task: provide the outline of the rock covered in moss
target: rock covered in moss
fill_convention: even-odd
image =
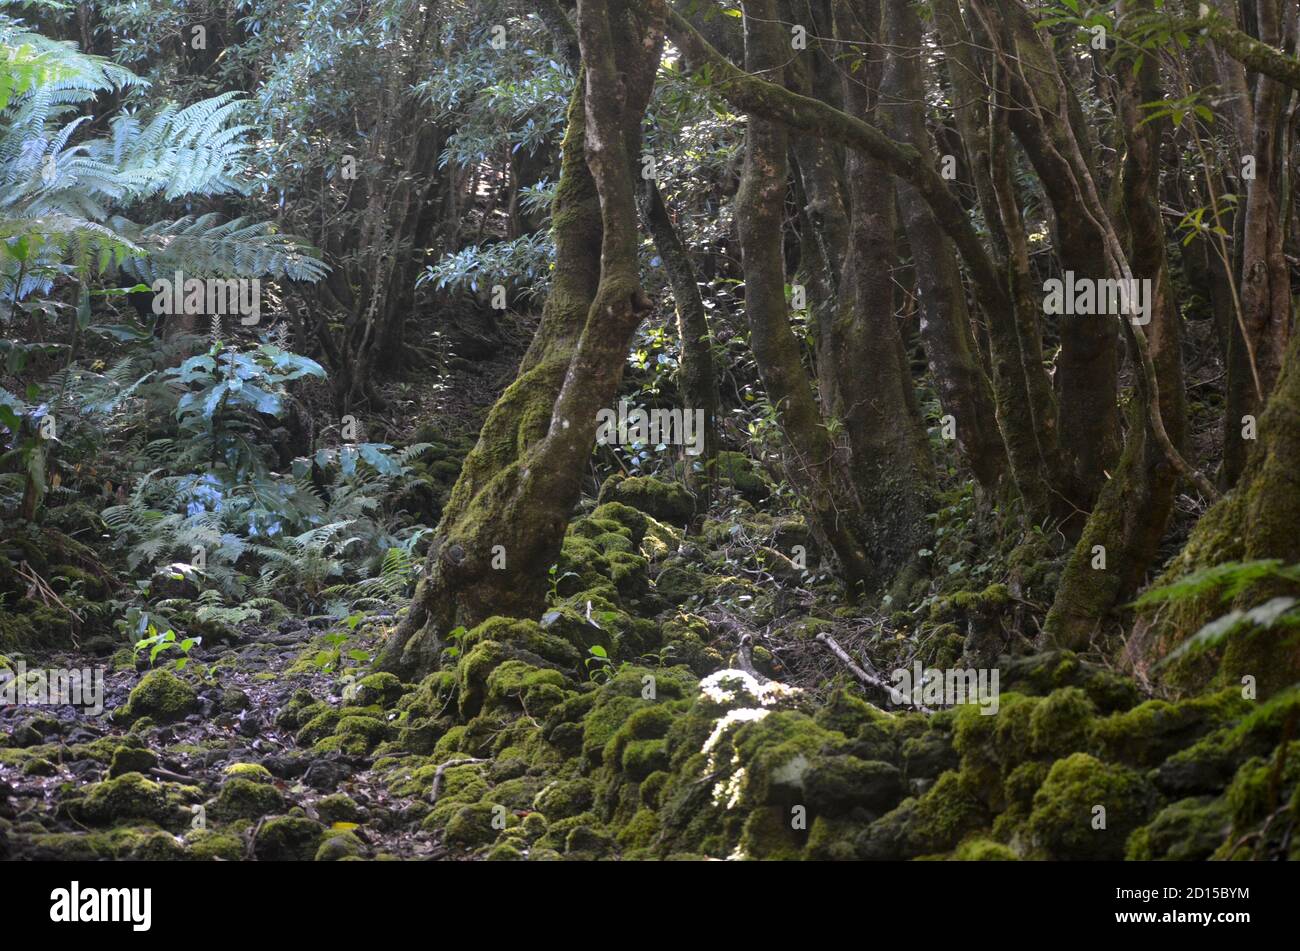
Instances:
[[[624,477],[617,474],[608,478],[602,486],[598,501],[602,503],[616,501],[646,513],[663,522],[680,525],[689,521],[694,514],[695,504],[693,497],[682,486],[649,476]]]
[[[1177,751],[1187,747],[1214,729],[1240,717],[1250,710],[1251,703],[1242,699],[1240,690],[1230,688],[1222,692],[1171,703],[1163,700],[1150,700],[1126,712],[1118,713],[1096,722],[1092,732],[1093,740],[1105,758],[1119,760],[1136,766],[1153,767]]]
[[[445,826],[445,839],[448,843],[468,849],[474,849],[493,843],[505,826],[506,811],[495,803],[481,802],[459,807]]]
[[[364,850],[361,842],[355,835],[345,831],[332,831],[326,834],[314,856],[314,861],[338,861],[348,858],[361,856]]]
[[[271,785],[237,777],[228,779],[223,784],[212,812],[215,818],[227,821],[239,819],[255,819],[283,811],[285,804],[283,796]]]
[[[960,861],[1016,861],[1018,857],[1013,850],[1001,843],[985,839],[970,839],[960,845],[952,854],[952,859]]]
[[[349,702],[362,706],[377,705],[385,709],[394,705],[406,693],[406,688],[394,674],[381,672],[362,677],[350,690]]]
[[[1128,835],[1147,822],[1156,803],[1155,791],[1140,773],[1122,766],[1107,764],[1085,753],[1076,753],[1055,763],[1033,800],[1033,808],[1026,831],[1035,848],[1052,858],[1078,860],[1116,860],[1124,857]]]
[[[70,803],[69,812],[79,821],[89,825],[111,825],[127,820],[147,820],[162,825],[174,823],[178,816],[178,806],[161,784],[151,781],[139,773],[130,772],[89,787],[84,798]]]
[[[342,793],[335,793],[325,797],[316,803],[316,809],[322,821],[330,825],[340,822],[361,824],[366,819],[361,808],[352,798]]]
[[[131,692],[127,703],[118,713],[123,722],[133,723],[145,716],[157,723],[176,723],[199,709],[199,700],[196,692],[189,684],[166,669],[157,669],[146,674]]]
[[[265,766],[254,763],[239,762],[228,765],[224,771],[226,777],[243,779],[257,783],[264,783],[269,784],[274,782],[274,777]]]
[[[131,772],[145,774],[158,765],[157,755],[147,749],[124,746],[118,748],[113,754],[108,774],[110,778],[116,778]]]
[[[1134,831],[1127,844],[1126,857],[1134,861],[1169,860],[1174,861],[1200,861],[1210,858],[1223,843],[1232,828],[1229,806],[1223,798],[1197,797],[1184,799],[1172,803],[1157,813],[1151,823]]]
[[[186,836],[186,844],[190,857],[197,860],[214,860],[237,861],[246,857],[246,846],[239,837],[228,832],[206,829],[189,831]]]
[[[253,851],[259,861],[310,861],[315,857],[325,831],[318,823],[304,817],[290,816],[280,816],[268,820],[260,826],[253,844]]]

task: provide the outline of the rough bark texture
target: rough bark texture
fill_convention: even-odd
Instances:
[[[557,248],[557,277],[541,325],[520,368],[520,375],[496,403],[450,497],[431,548],[426,571],[408,616],[391,635],[375,665],[411,675],[435,668],[443,636],[455,623],[470,626],[496,613],[530,618],[542,609],[546,587],[545,565],[554,563],[595,437],[597,411],[612,402],[621,378],[630,338],[650,305],[639,285],[636,262],[636,208],[631,159],[640,140],[640,120],[649,97],[663,37],[658,25],[634,16],[625,4],[585,3],[579,6],[579,33],[584,66],[570,107],[561,178],[553,218]],[[505,568],[493,567],[494,554],[504,551]]]
[[[1129,409],[1127,441],[1118,467],[1101,492],[1064,573],[1055,600],[1043,627],[1046,639],[1053,644],[1083,650],[1112,609],[1135,592],[1145,578],[1171,514],[1178,473],[1166,457],[1153,430],[1149,401],[1154,398],[1141,374]],[[1159,203],[1159,141],[1168,123],[1160,121],[1145,122],[1139,104],[1162,99],[1156,64],[1148,57],[1138,64],[1124,59],[1117,90],[1118,104],[1127,151],[1122,186],[1129,244],[1129,257],[1134,277],[1150,281],[1154,296],[1148,336],[1150,356],[1158,383],[1160,414],[1171,441],[1180,446],[1185,442],[1186,427],[1181,349],[1181,317],[1176,307],[1168,269]],[[1105,567],[1095,567],[1096,547],[1104,549]],[[1125,5],[1126,12],[1146,6],[1142,0]]]
[[[695,269],[673,223],[656,182],[651,178],[643,181],[641,197],[642,214],[668,276],[674,299],[680,345],[680,366],[679,383],[685,411],[704,410],[703,452],[698,457],[687,456],[685,462],[686,484],[695,496],[697,514],[708,509],[713,478],[713,465],[718,449],[717,410],[720,401],[713,357],[710,331]]]
[[[1093,280],[1110,275],[1102,226],[1089,202],[1088,187],[1094,177],[1079,121],[1080,111],[1053,53],[1020,2],[992,4],[979,0],[974,4],[998,45],[999,58],[1010,77],[1010,123],[1035,168],[1052,207],[1056,245],[1062,268]],[[1060,410],[1060,442],[1069,481],[1063,488],[1072,504],[1086,511],[1100,489],[1106,470],[1118,456],[1120,445],[1117,408],[1118,356],[1116,321],[1095,317],[1060,317],[1058,326],[1062,348],[1057,360],[1056,379]]]
[[[909,184],[898,188],[898,203],[914,261],[921,308],[921,334],[942,408],[956,420],[956,440],[978,480],[987,489],[995,489],[1006,467],[1006,454],[997,425],[991,386],[981,364],[971,328],[965,291],[955,253],[928,208]],[[881,109],[884,129],[899,141],[918,149],[932,164],[938,164],[925,122],[925,92],[921,74],[922,25],[910,0],[891,0],[888,9],[888,44],[893,53],[885,73]]]
[[[873,567],[873,583],[884,583],[915,558],[930,536],[925,516],[932,508],[933,472],[926,435],[918,412],[899,322],[895,316],[892,269],[896,259],[893,179],[879,160],[855,150],[846,157],[850,232],[830,350],[837,382],[835,401],[822,409],[841,424],[850,448],[850,471],[862,504],[865,521],[860,534]],[[837,0],[834,7],[836,37],[853,44],[884,40],[881,0]],[[877,75],[869,68],[842,71],[844,108],[853,117],[865,120],[875,118],[879,95]]]
[[[1254,124],[1250,146],[1255,164],[1255,179],[1247,181],[1241,259],[1241,322],[1230,337],[1228,358],[1229,374],[1224,426],[1224,484],[1234,483],[1244,465],[1249,445],[1241,436],[1244,415],[1258,415],[1277,378],[1289,333],[1291,320],[1290,277],[1283,246],[1285,234],[1281,211],[1287,180],[1285,161],[1288,118],[1283,107],[1291,95],[1288,86],[1265,75],[1256,79],[1252,112]],[[1269,0],[1262,0],[1256,5],[1259,33],[1263,41],[1280,46],[1288,28],[1294,28],[1294,3],[1284,24],[1281,14],[1282,4]]]
[[[735,207],[745,280],[745,305],[753,351],[768,398],[776,409],[788,444],[791,476],[804,490],[811,519],[839,559],[850,587],[867,583],[874,577],[867,554],[855,533],[862,509],[849,478],[843,451],[829,437],[801,359],[799,345],[791,329],[786,298],[782,238],[787,170],[787,137],[784,127],[751,114],[746,139],[745,165]],[[782,62],[788,52],[775,19],[775,0],[753,0],[745,4],[745,56],[747,69],[780,78]]]

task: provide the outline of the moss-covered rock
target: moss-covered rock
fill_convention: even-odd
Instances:
[[[1108,860],[1123,858],[1128,835],[1147,822],[1156,803],[1154,790],[1141,774],[1122,766],[1106,764],[1085,753],[1076,753],[1055,763],[1035,796],[1026,832],[1034,847],[1049,857],[1059,859]]]
[[[174,823],[186,814],[163,786],[146,778],[141,773],[128,773],[90,786],[84,798],[69,803],[69,811],[75,819],[88,825],[110,825],[129,820],[145,820],[165,826]]]
[[[476,849],[494,842],[507,825],[507,813],[504,807],[488,802],[480,802],[458,807],[445,826],[445,840],[450,844],[469,849]]]
[[[360,840],[354,835],[349,832],[331,831],[324,836],[322,841],[314,856],[314,861],[338,861],[351,857],[362,856],[364,848]]]
[[[406,693],[406,688],[395,675],[385,672],[379,672],[364,677],[351,687],[349,702],[362,706],[377,705],[386,709],[394,705]]]
[[[157,755],[147,749],[123,746],[114,751],[108,774],[110,778],[116,778],[132,772],[142,774],[146,774],[158,764]]]
[[[269,770],[260,764],[239,762],[228,765],[224,771],[226,777],[237,778],[254,782],[270,784],[274,782],[274,778]]]
[[[166,669],[157,669],[146,674],[130,694],[126,705],[118,711],[118,715],[124,722],[133,723],[145,716],[157,723],[171,723],[181,720],[198,710],[199,704],[197,693],[189,684]]]
[[[246,854],[246,845],[239,837],[228,832],[203,829],[189,832],[186,836],[186,845],[190,856],[197,860],[214,860],[235,861],[242,860]]]
[[[223,784],[212,812],[214,818],[226,821],[238,819],[257,819],[266,815],[273,815],[283,811],[285,804],[283,796],[273,786],[247,779],[235,777],[227,779]]]
[[[310,861],[315,857],[325,833],[320,824],[304,817],[290,816],[280,816],[265,821],[258,830],[253,845],[253,851],[259,861]]]
[[[1180,861],[1200,861],[1209,858],[1222,844],[1231,827],[1230,809],[1224,800],[1211,797],[1185,798],[1169,805],[1156,814],[1151,823],[1134,831],[1127,844],[1126,858],[1137,861],[1163,860]]]
[[[623,477],[615,474],[605,481],[600,490],[599,503],[618,502],[639,510],[661,521],[678,525],[687,523],[694,514],[695,502],[690,493],[679,485],[648,476]]]
[[[1240,690],[1228,689],[1222,692],[1172,703],[1161,700],[1151,700],[1126,712],[1118,713],[1096,721],[1092,728],[1092,739],[1103,757],[1143,767],[1154,767],[1173,753],[1190,745],[1213,729],[1240,718],[1251,708],[1250,702],[1242,699]]]

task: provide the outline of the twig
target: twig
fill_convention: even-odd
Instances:
[[[816,640],[822,643],[830,652],[836,656],[852,675],[864,685],[884,691],[892,697],[895,689],[882,678],[863,669],[831,635],[825,632],[816,634]],[[916,709],[928,714],[935,712],[923,705],[917,704]]]
[[[152,775],[165,780],[191,785],[197,784],[197,780],[195,778],[177,773],[160,767],[154,767],[149,770]]]
[[[436,770],[431,789],[430,796],[430,803],[435,805],[440,794],[445,772],[448,768],[461,765],[488,763],[486,758],[463,758],[456,760],[451,760],[440,765]]]

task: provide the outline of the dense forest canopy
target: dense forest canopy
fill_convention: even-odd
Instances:
[[[1300,849],[1300,337],[1293,333],[1300,290],[1300,8],[1291,0],[373,0],[137,0],[83,3],[0,1],[0,858],[61,859],[618,858],[1297,859]]]

